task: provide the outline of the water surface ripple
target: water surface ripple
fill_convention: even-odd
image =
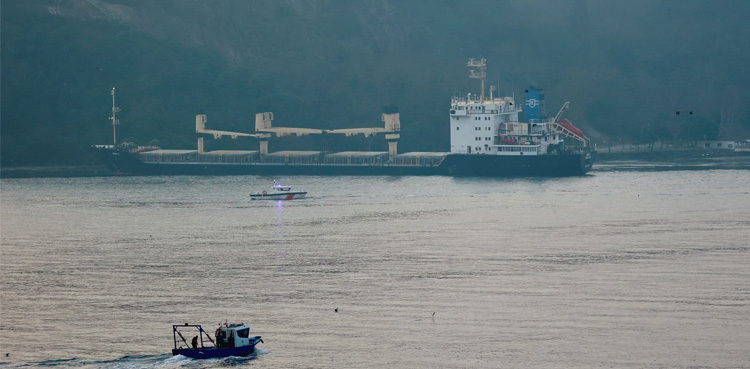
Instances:
[[[750,170],[707,170],[703,171],[599,171],[583,177],[550,179],[468,179],[441,177],[287,177],[278,179],[310,192],[308,199],[283,203],[250,201],[248,194],[268,186],[273,178],[249,176],[205,177],[129,177],[50,179],[5,179],[1,180],[0,359],[4,367],[148,368],[245,366],[269,368],[492,368],[695,367],[731,368],[750,367]],[[247,322],[265,341],[259,354],[252,358],[200,361],[171,356],[171,324],[198,323],[210,328],[224,320]]]

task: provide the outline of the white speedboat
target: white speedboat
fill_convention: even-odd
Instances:
[[[264,190],[259,193],[250,193],[251,200],[288,200],[305,198],[307,193],[298,191],[296,192],[291,190],[291,186],[286,186],[279,183],[275,182],[271,191]]]

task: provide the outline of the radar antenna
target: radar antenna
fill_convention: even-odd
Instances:
[[[112,99],[112,116],[108,119],[112,121],[113,131],[113,144],[115,145],[117,144],[116,137],[116,126],[119,125],[119,120],[116,119],[116,112],[120,112],[120,108],[115,106],[115,87],[113,87],[111,91]]]
[[[469,71],[470,73],[468,77],[481,80],[481,85],[480,102],[484,101],[484,89],[486,74],[486,59],[481,57],[478,61],[472,58],[468,61],[467,65],[470,69]]]

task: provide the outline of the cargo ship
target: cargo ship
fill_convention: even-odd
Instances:
[[[254,132],[237,132],[207,129],[207,115],[196,115],[197,148],[188,150],[170,150],[116,143],[116,112],[120,111],[115,105],[113,88],[112,124],[113,128],[113,145],[95,145],[109,167],[119,173],[153,175],[427,175],[466,176],[577,176],[586,174],[595,163],[596,153],[585,133],[562,116],[570,103],[565,103],[555,117],[549,119],[545,114],[543,89],[531,88],[526,90],[524,109],[516,104],[514,96],[494,97],[495,86],[490,86],[489,97],[485,95],[486,59],[470,59],[467,64],[470,78],[481,80],[481,93],[452,97],[449,111],[450,152],[420,152],[398,153],[398,142],[400,138],[400,118],[397,109],[387,109],[381,116],[382,127],[338,129],[329,130],[275,126],[273,112],[256,113]],[[323,135],[342,134],[348,136],[362,134],[368,136],[383,134],[389,151],[339,152],[311,151],[269,151],[269,143],[273,138],[292,134],[299,135]],[[205,151],[204,137],[223,138],[248,137],[258,141],[258,150],[225,150]],[[519,115],[523,110],[525,120],[519,122]]]

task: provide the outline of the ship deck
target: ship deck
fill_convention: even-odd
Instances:
[[[258,151],[232,150],[224,150],[201,153],[197,150],[165,150],[161,149],[149,151],[133,153],[142,163],[181,163],[242,164],[314,164],[337,165],[371,165],[438,166],[450,152],[413,152],[396,155],[390,159],[388,152],[352,151],[329,153],[318,151],[279,151],[260,156]]]

